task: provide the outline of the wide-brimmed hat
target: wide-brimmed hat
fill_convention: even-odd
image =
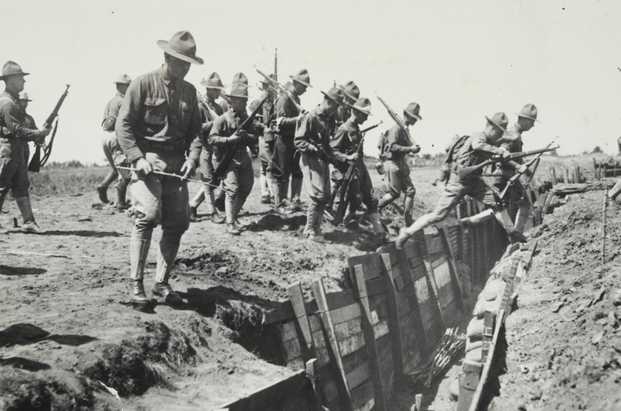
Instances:
[[[537,121],[537,117],[538,111],[535,105],[530,103],[525,105],[524,106],[518,114],[519,117],[521,117],[533,120],[533,121]]]
[[[371,113],[371,100],[365,97],[360,97],[353,105],[349,105],[351,108],[359,112],[367,115],[368,117]]]
[[[302,69],[296,74],[290,77],[293,81],[297,82],[307,87],[312,87],[310,83],[310,77],[307,69]]]
[[[332,87],[332,88],[327,91],[328,92],[321,91],[321,92],[324,96],[337,104],[342,104],[343,98],[343,92],[337,87]]]
[[[360,90],[358,86],[352,81],[349,81],[343,85],[338,87],[343,91],[345,97],[354,102],[358,100],[360,96]]]
[[[25,91],[20,91],[18,95],[18,100],[21,101],[28,101],[28,102],[32,101],[29,97],[28,93]]]
[[[168,54],[174,57],[187,62],[195,64],[203,64],[204,60],[196,55],[196,45],[193,35],[188,31],[179,31],[173,35],[169,41],[163,40],[158,40],[156,44]]]
[[[126,74],[122,74],[118,76],[114,82],[116,84],[130,84],[131,80],[131,78]]]
[[[508,118],[504,112],[496,112],[491,118],[487,116],[485,116],[488,122],[502,131],[505,132],[508,124]]]
[[[235,74],[231,83],[230,89],[228,93],[225,94],[229,97],[233,97],[242,98],[248,99],[248,80],[245,74],[240,72]]]
[[[0,80],[6,79],[7,77],[14,76],[25,76],[31,74],[23,71],[21,67],[18,63],[9,60],[3,65]]]
[[[266,79],[267,78],[262,77],[260,81],[261,84],[264,85],[269,85],[273,82],[275,81],[277,81],[276,75],[273,73],[272,73],[268,75],[268,78],[272,81],[272,82],[271,82]]]
[[[214,72],[213,71],[206,79],[202,79],[202,80],[200,84],[203,86],[208,89],[218,89],[223,91],[224,90],[224,86],[218,73]]]
[[[408,104],[406,108],[404,110],[404,115],[409,116],[407,117],[413,118],[417,120],[421,120],[422,118],[420,114],[419,115],[420,110],[420,106],[417,102],[413,102]]]

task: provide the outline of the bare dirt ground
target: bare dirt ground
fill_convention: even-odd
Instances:
[[[261,328],[262,313],[284,297],[288,286],[299,281],[306,286],[322,276],[330,277],[330,288],[338,288],[349,256],[363,253],[352,246],[355,234],[332,229],[325,222],[326,236],[333,241],[329,246],[308,242],[300,237],[304,218],[299,216],[269,229],[256,221],[266,221],[267,206],[259,203],[258,187],[253,191],[241,220],[248,228],[239,238],[224,234],[224,227],[205,220],[193,224],[182,240],[178,266],[171,282],[187,302],[180,310],[157,304],[151,313],[137,312],[128,305],[128,246],[131,221],[129,217],[108,207],[99,208],[94,192],[95,182],[105,173],[105,169],[49,170],[34,178],[34,209],[42,230],[39,234],[25,234],[12,229],[0,239],[0,409],[32,410],[45,409],[161,409],[175,410],[214,409],[289,374],[289,370],[278,365],[268,331]],[[417,201],[417,210],[424,210],[436,191],[430,184],[438,172],[434,169],[418,169],[412,174],[425,201]],[[148,263],[144,286],[150,290],[155,262],[155,247],[160,234],[156,231]],[[0,224],[9,228],[18,212],[13,201],[7,200]]]
[[[621,245],[621,207],[612,204],[608,211],[607,261],[603,266],[601,261],[603,191],[595,191],[584,194],[570,196],[568,203],[545,217],[544,224],[535,230],[533,235],[539,238],[540,253],[535,256],[530,273],[519,292],[518,309],[508,317],[506,327],[508,349],[506,361],[508,371],[500,378],[501,390],[490,409],[498,410],[621,410],[621,332],[618,327],[621,314],[621,255],[618,250]]]

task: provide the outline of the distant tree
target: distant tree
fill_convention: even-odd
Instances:
[[[592,154],[604,153],[603,152],[603,151],[600,146],[595,146],[593,150],[592,149]]]

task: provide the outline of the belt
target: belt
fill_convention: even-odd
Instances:
[[[185,144],[178,142],[163,142],[147,140],[143,140],[142,142],[138,144],[141,149],[145,152],[168,153],[176,153],[183,154],[186,149]]]

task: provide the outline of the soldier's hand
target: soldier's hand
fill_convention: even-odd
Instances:
[[[230,136],[229,136],[227,141],[230,143],[235,144],[239,143],[242,139],[242,137],[241,135],[236,133]]]
[[[511,155],[511,152],[504,148],[500,148],[500,152],[499,153],[500,157],[504,160],[508,159]]]
[[[416,154],[421,151],[421,147],[419,145],[415,145],[410,148],[410,152],[413,154]]]
[[[195,162],[191,159],[187,158],[180,170],[182,174],[182,180],[185,180],[189,178],[195,170],[196,166]]]
[[[51,126],[47,125],[43,128],[38,131],[39,136],[37,136],[41,139],[43,139],[49,135],[51,131]]]
[[[358,160],[359,158],[359,156],[357,152],[348,156],[348,161],[349,161],[353,162]]]
[[[312,153],[318,152],[318,148],[313,144],[309,143],[307,146],[306,151],[309,152],[314,152]]]
[[[150,174],[153,170],[153,168],[151,164],[144,158],[139,158],[135,163],[134,168],[136,169],[136,173],[140,176],[146,176]]]

